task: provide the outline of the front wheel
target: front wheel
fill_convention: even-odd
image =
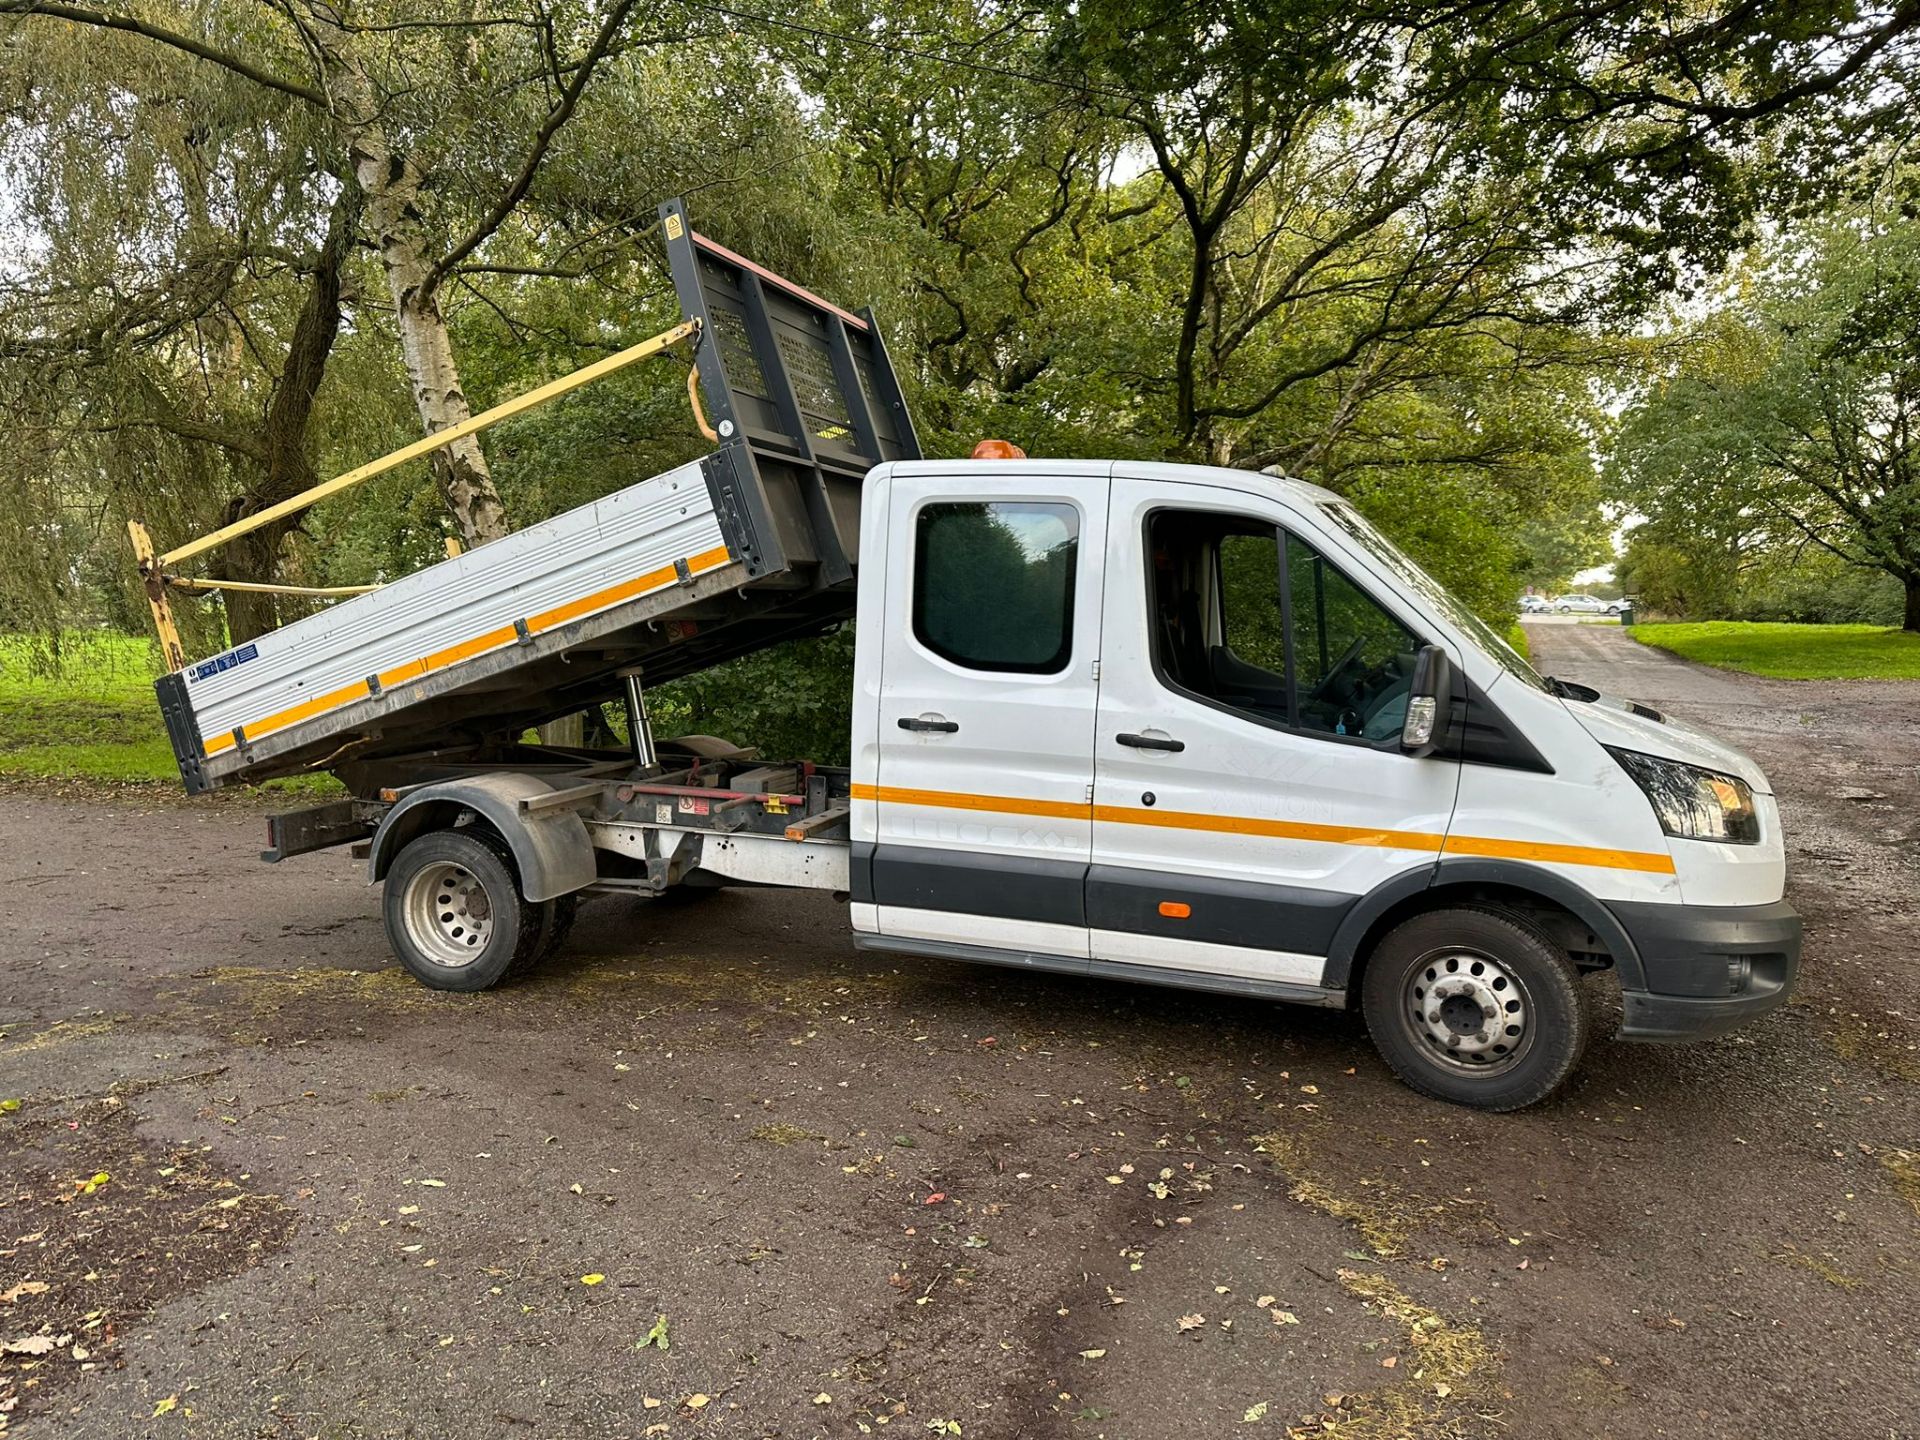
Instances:
[[[523,900],[511,867],[500,846],[463,830],[441,830],[418,836],[400,851],[386,877],[383,905],[385,928],[393,953],[413,976],[431,988],[468,993],[496,985],[537,948],[551,918],[546,908]]]
[[[1592,1029],[1578,971],[1564,953],[1521,917],[1502,911],[1465,907],[1428,912],[1401,923],[1378,944],[1369,960],[1362,984],[1362,1005],[1369,1031],[1380,1053],[1403,1082],[1428,1096],[1491,1111],[1511,1111],[1535,1103],[1554,1091],[1576,1067]]]

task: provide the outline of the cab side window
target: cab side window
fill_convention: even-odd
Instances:
[[[1075,507],[1061,502],[939,502],[922,507],[917,516],[912,609],[913,634],[927,649],[959,666],[986,671],[1052,675],[1065,669],[1071,657],[1079,520]]]
[[[1149,611],[1155,660],[1164,683],[1264,724],[1374,741],[1398,738],[1419,642],[1342,572],[1299,538],[1268,524],[1217,512],[1162,511],[1149,519]]]

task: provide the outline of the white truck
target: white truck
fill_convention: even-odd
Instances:
[[[1741,752],[1644,707],[1541,676],[1334,493],[1280,476],[1184,465],[1023,458],[923,460],[872,317],[850,315],[692,233],[677,202],[664,208],[666,234],[718,448],[698,461],[319,613],[158,682],[189,788],[319,768],[339,774],[354,797],[271,819],[269,859],[352,843],[367,857],[395,956],[426,985],[463,991],[489,988],[560,942],[579,896],[735,885],[814,887],[844,897],[856,947],[1361,1009],[1384,1059],[1424,1094],[1496,1111],[1539,1101],[1571,1073],[1592,1033],[1589,974],[1608,970],[1623,996],[1623,1039],[1711,1037],[1783,1003],[1797,971],[1801,924],[1786,901],[1780,815],[1764,773]],[[857,617],[850,768],[765,757],[710,738],[655,739],[642,686]],[[526,726],[617,695],[632,742],[622,753],[526,745]]]

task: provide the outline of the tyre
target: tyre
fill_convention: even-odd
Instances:
[[[535,951],[541,939],[543,906],[525,902],[503,847],[467,830],[439,830],[417,837],[400,851],[386,876],[382,913],[390,947],[406,969],[429,988],[466,992],[490,989]]]
[[[576,895],[567,895],[538,905],[538,921],[533,940],[511,965],[509,974],[516,977],[534,971],[564,945],[577,918],[578,900]]]
[[[1362,982],[1362,1009],[1376,1048],[1403,1083],[1431,1097],[1494,1112],[1519,1110],[1548,1096],[1569,1076],[1581,1058],[1592,1028],[1586,992],[1569,957],[1519,915],[1499,910],[1461,907],[1429,912],[1409,919],[1387,934],[1372,951]]]

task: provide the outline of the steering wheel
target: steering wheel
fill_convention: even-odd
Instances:
[[[1362,636],[1355,639],[1331,667],[1321,681],[1312,689],[1307,698],[1308,703],[1317,702],[1329,691],[1335,681],[1351,666],[1365,643],[1366,637]]]

